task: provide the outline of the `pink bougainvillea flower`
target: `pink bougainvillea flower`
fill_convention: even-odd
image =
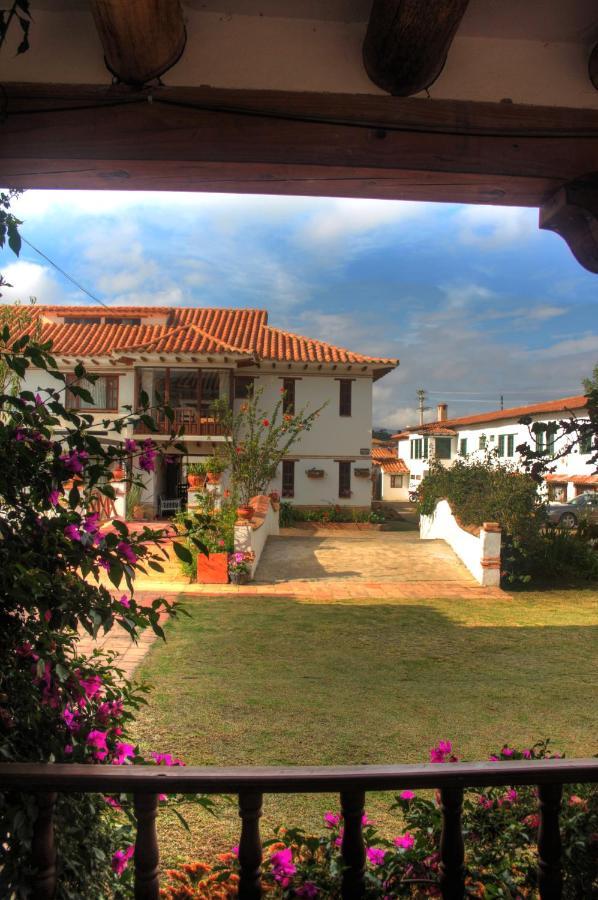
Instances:
[[[100,515],[96,512],[91,512],[86,518],[83,524],[83,528],[85,532],[92,534],[96,533],[99,527]]]
[[[42,398],[39,393],[36,393],[34,397],[34,401],[36,406],[42,406],[44,402]]]
[[[122,806],[120,802],[116,798],[109,796],[105,796],[104,799],[106,803],[114,809],[120,811],[122,810]]]
[[[73,746],[70,744],[68,744],[64,746],[64,753],[67,755],[71,755],[73,752]]]
[[[342,842],[344,834],[344,828],[340,827],[338,835],[334,842],[336,847],[342,847]]]
[[[275,880],[283,887],[288,887],[290,883],[291,877],[296,871],[296,867],[292,860],[292,848],[285,848],[271,854],[270,861],[272,868],[272,873]]]
[[[530,749],[524,749],[522,752],[522,756],[526,759],[531,759],[532,757],[532,753]]]
[[[326,827],[331,828],[335,828],[339,825],[341,817],[340,814],[336,814],[328,810],[324,815],[324,820]]]
[[[492,761],[499,761],[499,757],[493,754],[492,753],[489,757],[489,760]]]
[[[511,788],[505,794],[501,799],[502,803],[507,803],[512,804],[518,801],[518,793],[515,789]]]
[[[184,766],[185,764],[182,760],[175,758],[169,753],[165,753],[151,752],[150,755],[155,761],[158,765],[164,764],[166,766]]]
[[[158,800],[161,802],[167,802],[168,798],[168,797],[166,794],[162,793],[158,795]]]
[[[68,453],[62,454],[59,458],[64,465],[68,472],[75,474],[80,474],[83,470],[85,462],[88,459],[89,455],[86,451],[81,451],[73,450]]]
[[[405,790],[399,794],[400,798],[401,799],[405,801],[410,801],[414,799],[416,795],[415,794],[412,790]]]
[[[26,433],[24,429],[20,427],[15,428],[15,432],[14,436],[16,441],[20,442],[25,441],[26,437]]]
[[[25,658],[32,655],[32,646],[30,642],[26,641],[23,644],[19,645],[15,648],[15,653],[19,656]]]
[[[317,897],[320,891],[318,887],[312,882],[306,882],[300,886],[295,889],[295,895],[298,897],[309,898],[313,898]]]
[[[122,875],[128,866],[130,860],[134,854],[134,845],[131,845],[124,850],[117,851],[113,854],[111,863],[112,869],[118,876]]]
[[[129,564],[134,565],[137,561],[137,556],[133,549],[129,544],[124,541],[119,541],[117,545],[117,549],[127,561]]]
[[[493,808],[495,802],[489,797],[483,795],[479,795],[478,802],[480,806],[487,810]]]
[[[127,452],[132,453],[136,452],[139,448],[138,442],[133,439],[127,438],[124,442],[124,448]]]
[[[415,840],[412,834],[408,832],[403,833],[405,834],[399,836],[395,838],[393,842],[397,848],[401,849],[408,850],[412,849],[415,843]]]
[[[386,853],[383,849],[374,847],[369,847],[366,852],[368,861],[375,866],[383,865]]]
[[[48,623],[51,621],[52,617],[52,613],[50,610],[46,610],[44,613],[43,617],[45,622]]]
[[[127,608],[127,609],[130,608],[131,603],[131,599],[127,594],[123,594],[119,599],[119,603],[123,606]]]
[[[134,757],[136,752],[134,745],[123,743],[117,743],[114,754],[113,764],[118,765],[122,765],[126,764],[128,759]]]
[[[525,825],[531,828],[539,828],[539,814],[530,814],[522,820]]]
[[[107,736],[107,732],[103,732],[98,730],[91,730],[87,736],[86,741],[87,745],[92,749],[92,755],[95,760],[104,760],[108,754],[108,750],[106,742]]]
[[[512,757],[514,753],[514,750],[506,745],[501,749],[501,754],[506,757]]]
[[[239,853],[239,847],[240,846],[236,845],[231,848],[231,852],[236,856],[238,857]]]
[[[74,524],[70,524],[64,527],[64,534],[69,540],[74,541],[81,541],[81,535],[78,528]]]
[[[101,676],[93,674],[86,678],[79,678],[79,684],[87,698],[93,698],[99,695],[103,688],[103,684]]]
[[[138,461],[140,468],[149,473],[155,471],[155,458],[157,454],[154,443],[151,439],[148,439],[143,442],[142,448],[142,452],[139,457]]]
[[[587,809],[588,805],[587,801],[577,795],[573,794],[569,797],[568,805],[573,807],[578,806]]]
[[[108,571],[110,570],[111,565],[109,560],[101,558],[98,558],[96,561],[98,566]]]
[[[362,817],[361,823],[363,827],[375,824],[368,818],[367,814],[364,813]]]
[[[50,491],[48,495],[47,499],[50,504],[55,507],[58,505],[60,498],[61,494],[58,490],[54,489],[55,490]]]
[[[77,712],[72,711],[68,706],[63,709],[62,713],[62,717],[68,729],[71,731],[75,730],[77,727]]]

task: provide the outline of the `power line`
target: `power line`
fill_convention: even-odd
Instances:
[[[108,309],[112,308],[99,298],[94,295],[77,281],[63,269],[59,266],[49,257],[21,234],[21,240],[30,247],[80,290],[92,299],[96,303]]]

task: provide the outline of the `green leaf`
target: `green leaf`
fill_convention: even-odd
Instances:
[[[193,559],[192,555],[187,547],[177,542],[173,542],[172,546],[176,554],[181,561],[191,564]]]

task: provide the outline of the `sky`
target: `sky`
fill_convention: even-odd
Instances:
[[[370,355],[400,358],[399,368],[374,385],[374,426],[396,429],[417,423],[417,388],[426,389],[431,418],[438,402],[448,402],[449,416],[499,409],[501,393],[506,407],[582,393],[581,383],[598,361],[598,280],[579,265],[560,236],[538,230],[536,209],[348,199],[138,192],[28,191],[14,203],[13,210],[22,221],[21,234],[89,291],[108,304],[256,307],[268,309],[270,324]],[[18,259],[6,248],[0,252],[0,269],[13,288],[3,290],[2,303],[35,296],[40,304],[94,304],[90,299],[25,243]]]

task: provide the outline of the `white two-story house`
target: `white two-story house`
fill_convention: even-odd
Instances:
[[[272,411],[283,387],[288,411],[324,407],[310,432],[304,434],[280,467],[270,490],[278,490],[284,499],[304,507],[320,507],[332,504],[369,509],[371,501],[370,459],[373,382],[395,368],[399,360],[367,356],[318,340],[283,331],[268,324],[268,312],[256,309],[169,307],[112,307],[37,306],[32,314],[41,319],[41,341],[52,341],[52,351],[62,371],[72,373],[78,360],[100,378],[93,384],[86,384],[95,400],[93,407],[77,399],[76,404],[97,416],[97,434],[102,434],[102,421],[125,414],[124,406],[136,407],[142,390],[154,405],[162,399],[174,409],[175,426],[184,426],[184,453],[173,451],[169,463],[158,458],[156,471],[148,476],[143,503],[149,516],[158,514],[163,500],[183,495],[187,466],[213,454],[225,439],[212,413],[213,400],[224,398],[237,409],[252,387],[263,389],[261,403],[266,411]],[[157,443],[167,443],[172,426],[163,416],[157,415],[159,433],[150,435]],[[30,369],[24,385],[30,389],[47,386],[40,370]],[[151,432],[140,422],[121,436],[145,440]]]
[[[446,404],[438,404],[436,421],[410,428],[395,437],[403,448],[408,443],[408,451],[402,448],[401,453],[406,460],[410,470],[410,490],[416,490],[433,458],[439,461],[449,467],[459,458],[482,458],[488,450],[494,451],[499,459],[519,465],[521,456],[516,451],[517,446],[526,443],[533,449],[545,451],[556,456],[570,441],[558,427],[558,421],[573,418],[587,423],[587,399],[583,394],[540,403],[455,418],[448,418]],[[598,490],[598,479],[591,464],[591,445],[589,439],[582,442],[561,458],[555,459],[554,471],[546,477],[547,494],[550,499],[565,500],[589,490]],[[530,425],[519,423],[523,417],[530,417]]]

